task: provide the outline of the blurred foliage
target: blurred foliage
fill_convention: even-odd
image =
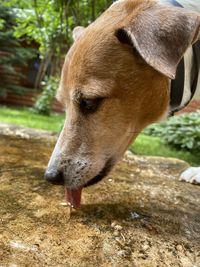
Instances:
[[[35,55],[33,49],[24,48],[20,45],[20,41],[14,35],[14,28],[16,24],[16,17],[15,12],[11,9],[0,4],[0,56],[1,75],[0,84],[0,96],[4,95],[8,89],[13,90],[20,92],[26,88],[18,85],[17,80],[24,78],[21,72],[17,72],[17,68],[21,67],[26,65],[29,59]]]
[[[25,37],[27,39],[36,41],[39,45],[40,57],[41,61],[40,68],[36,82],[34,87],[38,87],[44,78],[50,65],[50,75],[56,76],[60,71],[64,56],[72,43],[72,31],[75,26],[79,25],[86,26],[92,22],[98,16],[114,1],[110,0],[66,0],[2,0],[4,6],[12,8],[17,16],[17,23],[14,28],[16,37],[21,38]],[[3,24],[0,20],[0,26]]]
[[[87,26],[114,1],[104,0],[99,1],[91,0],[74,1],[70,0],[33,0],[29,1],[25,0],[3,0],[5,6],[14,8],[17,15],[17,25],[15,28],[15,35],[18,37],[26,36],[33,40],[37,41],[40,45],[41,56],[45,56],[46,52],[53,47],[55,48],[54,52],[58,53],[61,48],[68,49],[71,42],[71,34],[74,27],[78,25]],[[60,44],[60,41],[65,41],[65,43]]]
[[[17,53],[18,40],[24,40],[31,43],[33,41],[37,43],[39,47],[39,57],[40,61],[39,68],[35,82],[34,88],[42,88],[44,91],[39,99],[36,100],[35,108],[38,112],[47,114],[51,111],[49,109],[51,105],[52,98],[55,93],[54,82],[54,78],[50,78],[60,76],[60,71],[66,54],[72,43],[72,31],[75,26],[87,26],[99,16],[114,1],[110,0],[43,0],[1,0],[1,7],[8,11],[6,19],[0,15],[0,25],[1,35],[8,35],[4,38],[9,38],[9,34],[14,38],[10,38],[10,45],[12,41],[15,49],[11,55],[12,59],[11,64],[8,64],[9,58],[7,56],[1,59],[11,74],[14,70],[13,66],[17,59],[18,64],[25,62],[22,57],[16,57],[19,53]],[[20,56],[28,57],[28,49],[20,49]],[[9,31],[1,31],[5,28],[5,24]],[[46,76],[50,77],[49,81],[45,80]],[[46,84],[42,87],[43,82]],[[19,77],[22,74],[18,73]],[[6,48],[6,41],[4,46]]]
[[[173,117],[166,121],[158,124],[154,124],[145,129],[144,133],[148,135],[161,137],[168,144],[180,149],[184,149],[197,153],[199,153],[200,145],[200,111],[196,111],[198,112],[183,114],[185,115],[177,116]]]
[[[55,94],[58,86],[58,79],[54,77],[49,77],[51,78],[46,78],[44,82],[43,80],[43,90],[41,94],[37,99],[34,106],[34,111],[40,114],[49,116],[51,112],[51,106],[54,99]]]

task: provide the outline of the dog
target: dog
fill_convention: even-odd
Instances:
[[[104,178],[121,158],[128,147],[143,129],[150,124],[167,118],[171,113],[171,85],[176,76],[177,68],[183,57],[189,51],[190,47],[200,39],[200,14],[152,0],[119,0],[113,4],[94,22],[86,28],[78,27],[73,31],[74,42],[67,55],[63,66],[59,88],[57,94],[57,98],[63,105],[67,112],[67,118],[51,157],[44,178],[51,183],[64,185],[66,190],[66,199],[75,209],[80,206],[82,188],[95,184]],[[181,179],[187,180],[192,175],[185,173]],[[190,98],[189,94],[182,103],[182,108]],[[200,182],[198,177],[195,182]]]

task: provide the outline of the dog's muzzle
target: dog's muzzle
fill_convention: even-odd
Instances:
[[[99,173],[99,174],[94,177],[88,181],[85,185],[81,185],[80,187],[75,188],[71,188],[67,186],[65,186],[65,196],[67,203],[69,203],[72,207],[77,208],[81,207],[80,206],[81,198],[81,193],[83,188],[86,187],[93,185],[99,182],[100,181],[109,173],[115,162],[114,160],[110,158],[106,163],[105,165]],[[62,172],[61,171],[59,172],[54,169],[47,169],[46,173],[45,171],[44,179],[51,183],[55,185],[65,185],[65,178]]]

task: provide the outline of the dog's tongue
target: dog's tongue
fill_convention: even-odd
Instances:
[[[81,199],[82,187],[77,189],[72,189],[65,187],[65,194],[66,202],[70,204],[70,206],[76,209],[80,207]]]

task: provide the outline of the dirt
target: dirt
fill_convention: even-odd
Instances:
[[[64,188],[53,186],[43,180],[43,174],[53,147],[54,142],[46,137],[41,140],[39,138],[33,139],[25,132],[26,138],[1,135],[0,140],[0,261],[0,267],[7,266],[11,267],[20,266],[67,266],[91,267],[95,266],[132,267],[200,267],[200,187],[180,182],[178,178],[181,172],[187,167],[187,163],[179,160],[128,155],[118,164],[113,172],[100,183],[84,190],[81,209],[72,211],[71,216],[69,208],[64,205]]]

